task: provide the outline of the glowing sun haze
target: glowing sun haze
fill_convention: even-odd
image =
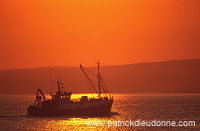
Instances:
[[[0,0],[0,69],[7,69],[24,68],[50,66],[50,60],[53,66],[78,66],[80,62],[87,66],[94,66],[96,61],[99,59],[103,65],[113,65],[135,63],[141,62],[160,61],[179,59],[196,59],[200,58],[200,0]]]

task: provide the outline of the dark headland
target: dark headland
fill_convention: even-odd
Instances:
[[[153,62],[133,64],[126,65],[110,66],[101,66],[101,73],[107,85],[110,92],[115,93],[200,93],[200,59],[195,59],[193,60],[179,60],[159,62]],[[38,88],[42,89],[45,94],[50,94],[50,67],[44,67],[40,68],[19,69],[7,70],[0,70],[0,95],[13,94],[33,94]],[[66,84],[66,90],[72,91],[75,93],[85,93],[89,92],[89,89],[85,87],[86,83],[83,75],[81,75],[79,67],[51,67],[52,79],[56,80],[59,77],[62,82]],[[89,70],[96,73],[96,67],[85,67]],[[97,78],[91,78],[95,81]]]

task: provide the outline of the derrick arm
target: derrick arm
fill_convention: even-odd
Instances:
[[[87,78],[90,83],[97,94],[98,94],[98,93],[92,82],[83,68],[81,64],[80,63],[80,68],[81,68],[84,74]]]
[[[43,93],[41,89],[38,89],[36,93],[36,97],[39,97],[38,93],[40,93],[41,94],[43,99],[44,99],[45,102],[46,98]]]

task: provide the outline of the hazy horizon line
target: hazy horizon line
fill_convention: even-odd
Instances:
[[[168,92],[170,93],[164,92],[153,92],[139,93],[129,93],[125,92],[121,93],[115,92],[110,92],[111,95],[139,95],[137,96],[150,95],[148,96],[153,95],[200,95],[200,93],[172,93]],[[7,95],[5,96],[10,95],[34,95],[35,97],[35,93],[30,94],[26,94],[22,93],[23,94],[0,94],[0,96],[2,96]],[[91,95],[89,94],[98,95],[94,93],[96,92],[90,93],[86,92],[84,93],[80,93],[76,92],[72,94],[77,95],[86,94]],[[46,97],[48,95],[51,95],[46,93],[45,92]]]
[[[175,59],[169,60],[155,61],[140,62],[130,63],[131,64],[126,63],[128,64],[123,64],[109,65],[104,65],[101,67],[106,67],[119,66],[123,66],[137,64],[153,63],[167,62],[176,61],[183,61],[196,60],[200,60],[200,58],[196,59],[195,58],[193,59]],[[43,68],[58,67],[67,67],[76,68],[80,66],[38,66],[40,67],[31,67],[19,68],[5,69],[0,69],[0,71],[13,70],[29,69],[31,69]],[[92,68],[97,66],[84,66],[87,67]],[[80,65],[82,63],[78,64]]]

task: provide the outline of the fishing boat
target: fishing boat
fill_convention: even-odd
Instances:
[[[98,92],[96,89],[93,83],[87,74],[84,68],[83,68],[81,64],[80,67],[83,72],[83,73],[88,80],[91,85],[94,89],[98,97],[94,97],[90,98],[87,96],[82,96],[77,100],[75,100],[71,99],[72,93],[73,92],[67,92],[63,91],[63,85],[64,84],[59,81],[57,81],[57,92],[54,94],[50,93],[51,99],[47,100],[41,89],[38,89],[36,93],[36,98],[34,104],[29,106],[27,110],[28,115],[33,116],[96,116],[107,115],[111,110],[112,105],[114,100],[112,96],[109,93],[100,73],[100,64],[98,61],[98,72],[97,76],[98,80]]]

